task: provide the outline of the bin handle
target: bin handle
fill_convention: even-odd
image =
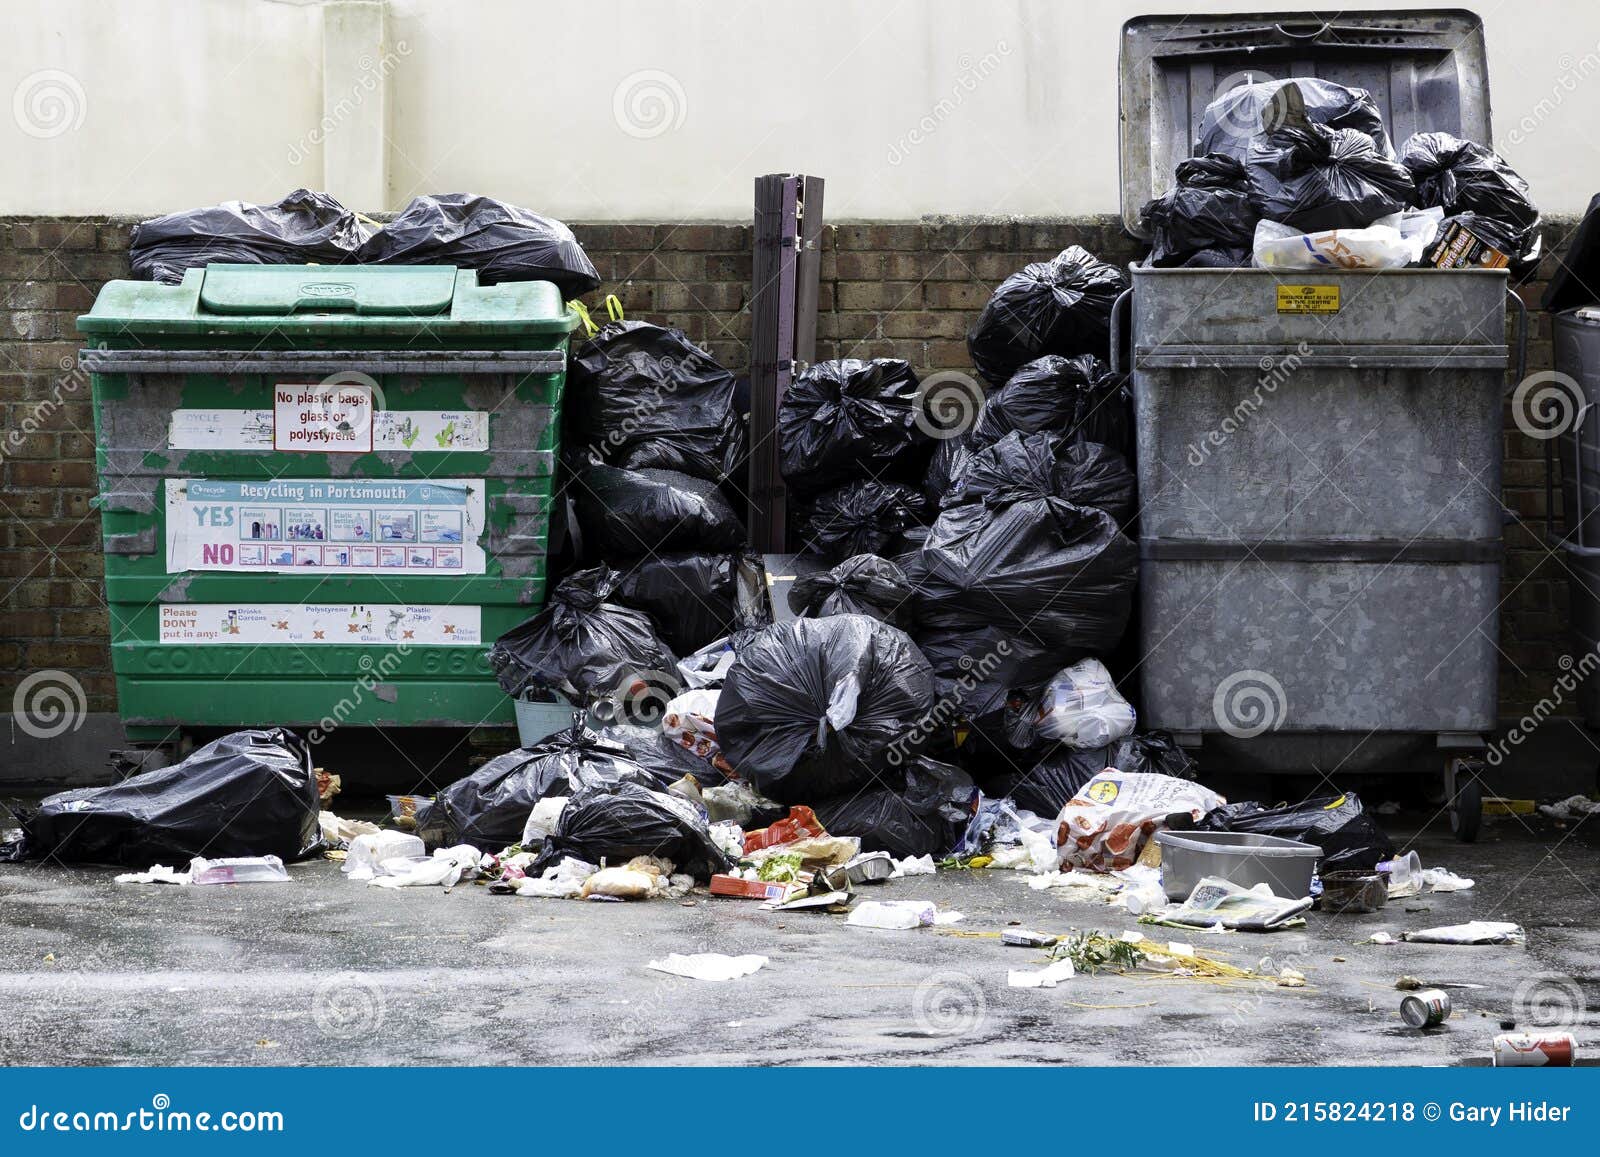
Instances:
[[[1321,21],[1314,30],[1305,32],[1297,32],[1281,23],[1275,24],[1275,31],[1283,38],[1299,41],[1313,41],[1318,39],[1332,27],[1331,22]]]
[[[1110,359],[1111,369],[1114,374],[1123,373],[1121,352],[1123,331],[1122,316],[1130,310],[1133,291],[1131,287],[1119,295],[1114,302],[1110,320]],[[1131,323],[1129,329],[1131,334]]]

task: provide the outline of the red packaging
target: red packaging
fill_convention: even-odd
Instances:
[[[747,855],[756,851],[801,839],[827,835],[826,831],[810,807],[802,805],[792,806],[789,815],[766,828],[747,832],[744,838],[744,851]]]

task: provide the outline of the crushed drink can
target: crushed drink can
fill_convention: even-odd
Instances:
[[[1497,1067],[1572,1067],[1575,1061],[1576,1044],[1574,1036],[1567,1032],[1513,1032],[1494,1036],[1492,1049],[1493,1065]]]
[[[1438,1026],[1448,1019],[1453,1008],[1449,994],[1445,990],[1429,988],[1407,994],[1400,1003],[1400,1013],[1403,1020],[1411,1027],[1420,1029]]]

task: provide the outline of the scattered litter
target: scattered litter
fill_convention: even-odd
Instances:
[[[483,861],[483,854],[470,845],[463,844],[435,850],[431,858],[420,861],[384,861],[385,873],[370,880],[369,885],[387,888],[422,886],[443,886],[447,892],[466,875],[477,873]]]
[[[1402,1020],[1412,1028],[1424,1029],[1438,1026],[1451,1016],[1452,1002],[1447,992],[1436,988],[1414,990],[1402,998],[1399,1009]]]
[[[276,856],[257,856],[253,857],[231,857],[214,859],[194,858],[190,865],[190,883],[197,885],[288,882],[289,877],[281,859]]]
[[[185,885],[190,884],[190,874],[187,870],[180,872],[166,865],[155,864],[148,871],[124,873],[115,877],[115,882],[119,884],[135,883],[140,884],[158,883],[162,884]]]
[[[1201,880],[1184,903],[1158,915],[1141,917],[1141,922],[1205,928],[1217,927],[1245,931],[1273,931],[1305,924],[1301,914],[1312,906],[1312,898],[1288,899],[1276,896],[1264,882],[1248,889],[1216,877],[1206,877]]]
[[[1008,986],[1015,988],[1055,988],[1059,982],[1076,976],[1076,967],[1071,959],[1063,958],[1036,970],[1008,970]]]
[[[1039,932],[1020,928],[1003,930],[1000,936],[1001,943],[1006,946],[1032,948],[1045,948],[1054,946],[1063,938],[1058,935]]]
[[[318,820],[324,843],[333,848],[343,847],[358,836],[376,833],[380,830],[376,824],[366,821],[355,821],[343,819],[328,810],[319,811]],[[334,775],[333,780],[340,778]]]
[[[204,885],[289,882],[289,876],[280,858],[276,856],[236,857],[212,859],[194,858],[187,869],[180,872],[166,865],[156,864],[146,871],[119,874],[114,881],[119,884],[135,883],[140,884]]]
[[[412,864],[426,861],[425,841],[407,832],[389,830],[360,835],[352,841],[340,870],[352,880],[366,881],[388,873],[384,865],[394,861],[398,870],[405,871]]]
[[[717,953],[684,954],[672,953],[663,959],[649,961],[646,968],[686,978],[710,981],[728,981],[753,974],[770,961],[767,956],[751,954],[734,956]]]
[[[597,865],[572,857],[564,857],[557,863],[546,868],[539,877],[525,877],[514,887],[517,895],[543,898],[574,899],[578,897],[586,880],[598,871]]]
[[[1422,868],[1419,854],[1413,850],[1400,857],[1377,865],[1377,870],[1388,874],[1388,898],[1392,899],[1418,895],[1424,892],[1451,892],[1473,889],[1475,881],[1459,876],[1445,868]]]
[[[1436,927],[1402,934],[1401,939],[1411,942],[1470,945],[1519,945],[1525,943],[1525,932],[1518,924],[1507,922],[1471,921],[1463,924]]]
[[[892,860],[893,869],[889,877],[891,879],[936,874],[936,868],[931,854],[923,856]]]
[[[1574,795],[1555,803],[1538,806],[1538,812],[1546,817],[1563,820],[1570,820],[1581,817],[1600,813],[1600,802],[1583,795]]]
[[[1492,1041],[1492,1059],[1494,1067],[1571,1067],[1575,1064],[1577,1047],[1573,1034],[1566,1032],[1522,1032],[1497,1035]]]
[[[1369,936],[1369,943],[1380,945],[1392,945],[1398,943],[1399,939],[1392,934],[1386,931],[1380,931]]]
[[[849,926],[895,930],[905,930],[934,925],[938,914],[936,906],[932,901],[866,901],[859,904],[851,911],[846,921]]]

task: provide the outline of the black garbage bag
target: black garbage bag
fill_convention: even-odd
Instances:
[[[1153,773],[1181,779],[1194,780],[1198,773],[1198,765],[1194,758],[1180,745],[1170,731],[1154,730],[1132,735],[1116,741],[1106,748],[1107,765],[1126,772]]]
[[[960,630],[994,626],[1056,652],[1058,666],[1110,651],[1119,640],[1130,616],[1138,566],[1138,550],[1105,511],[1073,504],[1044,489],[997,505],[973,501],[941,512],[924,545],[906,569],[917,592],[915,614],[930,628]]]
[[[1128,457],[1132,452],[1131,396],[1124,377],[1113,373],[1103,361],[1089,354],[1071,358],[1053,354],[1023,365],[983,404],[971,434],[968,447],[973,450],[993,443],[1011,432],[1035,433],[1048,432],[1104,444]]]
[[[576,440],[610,463],[629,468],[656,468],[674,470],[717,483],[737,475],[743,463],[744,425],[734,406],[735,376],[680,331],[641,321],[617,321],[608,324],[577,350],[570,362],[564,405],[567,423]]]
[[[1546,288],[1541,301],[1541,308],[1552,313],[1600,303],[1600,194],[1596,194],[1590,201],[1578,229],[1563,252],[1557,253],[1557,267]]]
[[[25,838],[12,855],[68,863],[110,863],[146,868],[159,861],[184,869],[190,859],[274,855],[286,861],[305,858],[321,849],[318,790],[308,744],[284,728],[242,730],[222,737],[198,749],[178,764],[138,774],[112,786],[68,790],[45,798],[35,810],[17,810]]]
[[[1043,818],[1054,819],[1064,807],[1088,781],[1112,764],[1107,762],[1108,747],[1075,752],[1063,748],[1052,752],[1028,771],[1009,774],[990,786],[993,791],[1009,799],[1016,807],[1030,811]]]
[[[1054,818],[1089,780],[1109,767],[1128,772],[1161,774],[1186,779],[1194,779],[1196,764],[1176,742],[1170,732],[1154,731],[1126,737],[1104,747],[1081,751],[1056,748],[1028,771],[1003,777],[992,786],[996,794],[1007,796],[1015,804],[1045,818]]]
[[[543,610],[499,637],[489,652],[489,661],[504,692],[516,698],[528,689],[559,692],[584,705],[599,698],[622,703],[651,695],[650,687],[674,693],[676,685],[676,659],[659,637],[649,613],[613,601],[621,575],[604,565],[573,573],[556,586]]]
[[[744,547],[746,535],[741,519],[716,484],[676,471],[652,469],[633,470],[592,462],[575,473],[568,491],[575,497],[577,517],[587,556],[620,559],[671,551],[732,551]]]
[[[465,843],[493,853],[520,841],[534,804],[549,796],[570,796],[584,788],[613,785],[626,781],[657,789],[679,778],[680,772],[647,767],[636,761],[622,745],[605,740],[580,725],[547,737],[532,747],[505,752],[437,793],[433,813],[443,818],[447,843]]]
[[[997,506],[1042,495],[1054,495],[1077,505],[1104,510],[1123,525],[1134,512],[1136,482],[1124,456],[1099,443],[1069,442],[1057,435],[1010,433],[998,441],[969,455],[943,503],[944,509],[975,502]]]
[[[1250,204],[1248,182],[1243,164],[1236,158],[1220,153],[1182,160],[1175,168],[1177,185],[1159,198],[1146,203],[1141,210],[1141,219],[1150,234],[1150,264],[1156,266],[1181,266],[1201,251],[1222,250],[1249,253],[1252,248],[1257,214]]]
[[[1411,204],[1415,194],[1411,173],[1405,166],[1382,155],[1364,133],[1351,129],[1332,130],[1315,123],[1283,126],[1260,138],[1251,148],[1247,161],[1251,202],[1259,216],[1305,232],[1365,227],[1384,216],[1401,211]]]
[[[979,794],[970,777],[958,767],[924,758],[879,777],[885,786],[875,786],[855,793],[813,803],[813,811],[830,835],[860,838],[863,852],[883,851],[898,859],[925,855],[940,857],[951,854],[960,842],[977,807]]]
[[[1078,246],[1071,246],[1049,261],[1030,264],[1004,281],[995,291],[966,337],[973,365],[992,386],[1002,385],[1023,365],[1047,354],[1108,356],[1110,317],[1116,299],[1127,287],[1124,273]]]
[[[733,864],[711,839],[706,815],[686,799],[626,781],[614,785],[585,788],[572,795],[528,874],[536,877],[568,855],[597,865],[603,860],[616,867],[637,856],[652,855],[671,860],[677,871],[688,873],[704,883],[712,874],[728,870]]]
[[[971,437],[969,432],[936,442],[922,488],[935,508],[940,505],[944,496],[950,489],[954,478],[971,452]]]
[[[542,279],[555,283],[564,298],[579,297],[599,287],[600,276],[569,228],[559,221],[492,198],[466,193],[415,196],[394,220],[372,235],[358,250],[354,260],[370,264],[442,264],[477,270],[481,284]]]
[[[869,553],[862,553],[849,558],[828,571],[797,577],[788,591],[789,608],[798,616],[818,618],[842,614],[863,614],[906,630],[910,621],[910,594],[909,581],[903,570],[893,562]]]
[[[846,359],[814,363],[787,387],[778,415],[780,471],[790,487],[802,494],[812,494],[843,482],[863,477],[919,479],[926,464],[929,436],[919,424],[919,382],[908,361],[877,357],[871,360]]]
[[[1411,135],[1402,147],[1400,161],[1410,171],[1415,182],[1417,204],[1424,208],[1441,207],[1448,218],[1471,213],[1500,225],[1504,244],[1495,246],[1525,267],[1538,259],[1540,213],[1531,199],[1528,183],[1493,150],[1439,131]]]
[[[1268,808],[1256,802],[1227,803],[1209,812],[1195,826],[1196,830],[1242,832],[1275,836],[1312,844],[1324,850],[1317,870],[1323,874],[1337,870],[1369,870],[1395,854],[1393,844],[1353,792],[1339,795],[1316,797],[1294,804],[1283,804]]]
[[[1205,248],[1194,252],[1181,262],[1181,267],[1190,268],[1236,268],[1249,267],[1253,262],[1253,248]]]
[[[724,757],[738,774],[764,795],[781,803],[807,803],[864,787],[895,752],[905,761],[916,756],[933,698],[932,676],[927,662],[905,632],[864,615],[845,614],[816,619],[799,619],[768,628],[741,649],[723,684],[714,724]]]
[[[340,264],[351,260],[368,235],[359,218],[329,195],[301,188],[293,191],[276,204],[263,206],[234,200],[210,207],[180,211],[140,223],[131,232],[128,258],[134,278],[178,285],[187,269],[215,263],[287,264]]]
[[[766,609],[761,559],[744,553],[673,553],[651,556],[621,566],[613,597],[620,604],[646,611],[656,625],[659,636],[674,653],[681,656],[689,654],[744,627],[766,624],[771,618]]]
[[[1062,667],[1056,653],[1022,632],[1013,632],[998,626],[956,629],[920,627],[914,636],[935,677],[938,701],[959,707],[949,722],[963,721],[969,724],[993,723],[992,734],[1004,735],[999,718],[1014,690],[1039,687]]]
[[[1194,152],[1198,155],[1221,154],[1240,161],[1245,160],[1252,142],[1276,127],[1274,99],[1286,85],[1293,84],[1300,94],[1306,119],[1329,128],[1357,130],[1368,138],[1380,156],[1393,159],[1394,153],[1376,102],[1366,89],[1348,87],[1314,77],[1299,77],[1236,86],[1213,100],[1203,112]]]
[[[868,479],[844,483],[817,496],[807,505],[800,529],[805,549],[821,556],[827,562],[836,563],[857,554],[894,555],[904,550],[904,532],[928,522],[928,505],[925,494],[914,485]]]

